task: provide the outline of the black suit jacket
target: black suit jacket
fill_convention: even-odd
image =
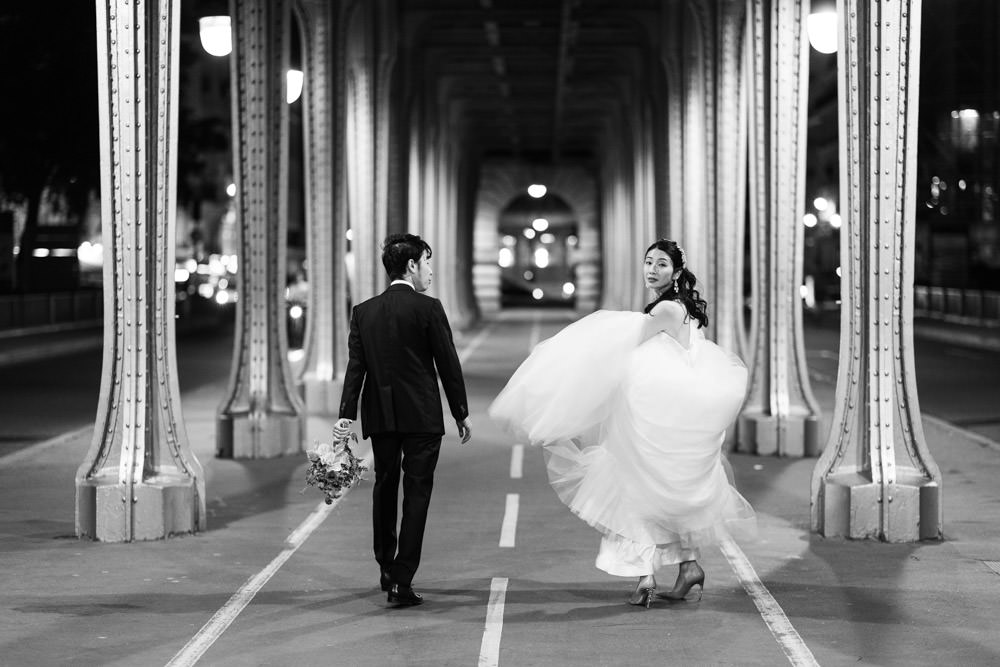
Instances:
[[[469,415],[461,366],[455,349],[450,326],[440,300],[416,292],[410,285],[395,284],[382,293],[356,306],[353,310],[349,340],[349,360],[345,375],[339,417],[356,419],[360,395],[363,438],[388,433],[445,434],[438,380],[439,372],[453,417],[459,422]]]

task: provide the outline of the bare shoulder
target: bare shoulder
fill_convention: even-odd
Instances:
[[[683,318],[687,313],[684,306],[680,303],[676,301],[664,300],[655,305],[649,314],[655,317]]]

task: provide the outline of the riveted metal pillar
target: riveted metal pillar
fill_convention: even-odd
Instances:
[[[376,188],[376,166],[374,84],[373,66],[374,58],[371,30],[372,6],[366,2],[357,2],[348,10],[346,21],[345,83],[346,171],[348,222],[352,235],[351,243],[353,264],[351,287],[352,304],[357,304],[375,295],[384,283],[384,274],[380,261],[380,246],[384,232],[377,223],[375,206]]]
[[[343,299],[337,296],[337,283],[344,281],[343,263],[345,235],[344,220],[336,215],[335,202],[344,195],[336,176],[335,160],[342,159],[336,148],[336,120],[342,118],[336,101],[337,43],[333,8],[325,0],[298,0],[294,6],[301,27],[306,81],[303,94],[306,173],[305,190],[309,277],[310,288],[307,329],[304,347],[305,357],[299,382],[306,406],[310,413],[331,415],[338,412],[342,366],[338,362],[338,347],[347,347]]]
[[[289,6],[287,0],[231,0],[234,34],[231,64],[233,82],[234,170],[236,175],[239,246],[239,298],[232,374],[226,397],[220,406],[217,421],[217,452],[220,457],[265,458],[301,451],[303,403],[295,391],[287,360],[287,343],[285,329],[285,255],[287,222],[288,130],[284,80],[288,57]]]
[[[708,231],[711,207],[709,197],[714,185],[714,172],[710,167],[709,159],[714,153],[714,137],[710,131],[714,120],[714,38],[711,10],[705,1],[691,2],[686,8],[684,21],[682,70],[683,74],[683,143],[684,175],[683,218],[680,225],[673,230],[675,240],[685,249],[687,266],[697,275],[711,275]]]
[[[928,450],[922,429],[914,369],[912,315],[920,22],[921,0],[842,0],[838,4],[843,29],[838,57],[840,106],[841,188],[845,225],[841,233],[841,251],[846,272],[843,281],[839,372],[834,416],[829,442],[815,469],[812,482],[812,526],[820,534],[903,542],[942,537],[941,473]]]
[[[713,316],[711,331],[716,342],[726,349],[743,356],[745,346],[742,279],[744,247],[744,221],[746,209],[746,170],[747,148],[746,109],[746,73],[744,69],[744,58],[746,23],[746,0],[717,0],[717,43],[715,89],[715,187],[712,192],[714,211],[712,253],[716,259],[712,266],[714,273],[706,276]]]
[[[803,233],[802,225],[807,113],[808,47],[803,28],[803,8],[800,0],[752,0],[749,6],[752,83],[750,119],[750,192],[755,287],[752,344],[751,386],[745,409],[739,420],[739,448],[743,451],[784,456],[810,456],[818,453],[818,407],[809,385],[802,334],[801,302],[797,286],[801,284]]]
[[[104,266],[105,294],[105,342],[102,380],[94,440],[76,476],[76,529],[79,536],[115,542],[160,538],[205,529],[205,495],[202,468],[190,449],[181,416],[174,343],[174,241],[177,127],[177,68],[180,3],[176,0],[142,3],[118,0],[97,3],[103,239],[109,254]]]

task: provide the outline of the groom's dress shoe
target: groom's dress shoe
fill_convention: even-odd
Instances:
[[[391,579],[389,575],[386,571],[382,571],[380,577],[380,587],[383,592],[389,592],[392,587],[392,583]]]
[[[413,591],[412,587],[398,584],[393,584],[388,593],[387,602],[402,606],[415,606],[423,603],[423,599],[421,595]]]

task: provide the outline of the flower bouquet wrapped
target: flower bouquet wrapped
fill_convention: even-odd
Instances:
[[[332,445],[328,443],[317,443],[315,447],[306,452],[310,464],[306,474],[307,485],[316,487],[324,493],[326,504],[332,504],[333,500],[340,497],[343,491],[357,484],[367,469],[353,453],[349,445],[349,440],[357,441],[357,434],[351,433],[347,437],[334,441]]]

